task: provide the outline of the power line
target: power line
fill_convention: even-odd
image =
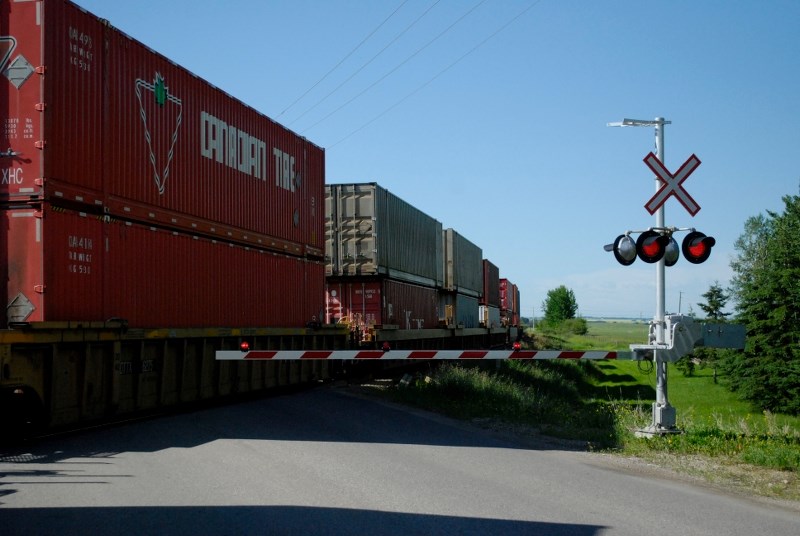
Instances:
[[[403,0],[403,2],[385,19],[371,32],[352,50],[341,60],[315,83],[302,94],[298,97],[281,112],[277,117],[281,116],[303,98],[340,66],[368,40],[405,5],[409,0]]]
[[[460,62],[466,57],[471,54],[497,35],[503,31],[509,26],[543,0],[536,0],[500,27],[491,34],[476,45],[453,62],[444,68],[431,78],[369,121],[365,123],[336,142],[326,147],[329,149],[348,139],[376,121],[429,85]]]
[[[304,129],[304,133],[308,131],[338,112],[366,93],[399,69],[439,39],[486,1],[482,0],[460,17],[444,30],[417,50],[404,60],[392,69],[352,98],[316,122]]]
[[[306,110],[292,121],[294,122],[305,116],[309,112],[324,102],[329,97],[343,86],[358,74],[384,52],[401,37],[406,33],[433,9],[441,0],[437,0],[432,5],[403,30],[383,48],[359,68],[345,80],[315,104]]]

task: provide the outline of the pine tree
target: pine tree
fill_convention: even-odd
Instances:
[[[697,304],[706,315],[706,321],[716,323],[723,323],[730,313],[723,311],[728,301],[729,297],[717,280],[716,280],[702,296],[706,301]],[[684,375],[691,376],[694,372],[695,362],[702,368],[709,366],[713,367],[713,374],[714,382],[717,383],[717,369],[719,353],[716,349],[700,347],[695,349],[689,354],[680,358],[676,364],[677,368],[682,371]]]
[[[752,401],[764,409],[800,415],[800,196],[786,196],[783,200],[786,208],[782,214],[769,212],[767,217],[760,216],[748,219],[743,236],[735,243],[739,255],[731,264],[735,274],[732,289],[736,299],[739,321],[745,324],[747,329],[747,342],[744,352],[727,352],[723,367],[728,374],[731,388],[739,393],[742,398]]]

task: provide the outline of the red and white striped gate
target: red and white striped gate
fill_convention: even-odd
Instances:
[[[377,350],[338,350],[334,351],[318,350],[299,350],[295,351],[273,350],[225,350],[216,352],[216,360],[507,360],[546,360],[550,359],[595,360],[630,359],[630,352],[603,351],[519,350],[392,350],[387,351]]]

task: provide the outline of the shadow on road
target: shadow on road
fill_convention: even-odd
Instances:
[[[0,447],[0,478],[4,476],[2,464],[37,464],[60,463],[71,458],[92,459],[94,464],[122,452],[152,452],[170,448],[190,448],[222,439],[243,439],[285,441],[340,442],[526,449],[575,450],[567,445],[537,444],[485,432],[469,425],[430,413],[389,404],[367,397],[352,396],[346,389],[328,386],[279,396],[272,396],[190,412],[169,415],[32,441],[17,445]]]
[[[0,523],[6,536],[37,534],[55,531],[62,536],[77,534],[151,534],[192,535],[257,534],[372,535],[420,535],[453,534],[466,535],[545,534],[553,536],[591,536],[599,533],[605,528],[599,526],[460,517],[452,516],[385,512],[369,510],[291,506],[236,506],[232,507],[153,507],[0,509]]]

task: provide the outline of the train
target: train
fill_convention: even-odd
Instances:
[[[0,116],[4,124],[0,139],[0,216],[0,250],[6,309],[0,312],[0,427],[14,435],[71,427],[326,380],[352,371],[356,365],[316,362],[217,362],[215,351],[237,349],[245,341],[252,349],[481,348],[505,346],[519,334],[519,291],[472,242],[375,183],[326,184],[325,149],[293,132],[67,0],[0,3]]]

